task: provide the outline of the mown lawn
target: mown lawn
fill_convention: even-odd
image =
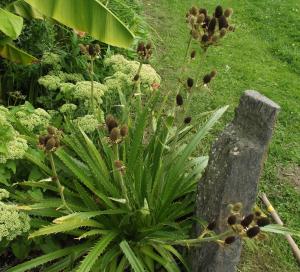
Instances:
[[[259,91],[279,104],[282,108],[279,117],[275,133],[270,149],[264,172],[261,179],[260,190],[266,192],[283,219],[289,226],[300,229],[300,199],[299,188],[295,188],[294,182],[299,182],[300,154],[300,2],[296,0],[283,1],[279,0],[224,1],[202,0],[202,6],[209,8],[210,14],[218,3],[234,9],[233,23],[236,27],[236,31],[224,39],[221,46],[209,49],[208,56],[200,70],[198,65],[194,65],[192,71],[187,72],[186,76],[201,76],[213,69],[217,69],[218,74],[211,86],[212,91],[197,90],[194,101],[191,114],[196,111],[205,111],[217,108],[225,104],[230,104],[230,109],[214,135],[232,118],[234,109],[243,91],[250,89]],[[190,6],[200,1],[183,0],[144,0],[144,8],[150,25],[153,29],[153,38],[157,46],[156,58],[153,63],[164,79],[163,88],[167,91],[176,89],[178,72],[184,53],[188,38],[188,32],[185,22],[185,14]],[[266,271],[300,271],[285,240],[276,236],[261,244],[253,251],[249,248],[246,248],[239,270],[243,272]],[[201,151],[208,151],[209,145],[207,144]],[[194,44],[193,48],[198,48],[198,44]]]

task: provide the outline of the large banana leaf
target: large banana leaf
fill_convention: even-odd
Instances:
[[[5,7],[5,10],[9,11],[18,15],[19,15],[24,18],[30,20],[34,18],[35,19],[42,19],[44,18],[43,15],[27,3],[22,0],[18,0],[13,2],[12,3]]]
[[[35,57],[16,47],[11,43],[9,39],[4,39],[0,41],[0,56],[9,60],[16,63],[25,65],[34,63],[38,61]]]
[[[23,24],[23,19],[20,17],[16,15],[1,8],[0,9],[0,31],[2,32],[9,37],[13,39],[16,39],[20,34],[22,30]]]
[[[50,17],[69,27],[89,33],[93,37],[105,43],[116,46],[126,48],[130,47],[133,41],[134,36],[130,30],[124,25],[125,24],[109,10],[103,4],[96,0],[24,0],[29,4],[47,17]]]

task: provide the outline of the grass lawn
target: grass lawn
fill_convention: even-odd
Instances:
[[[277,0],[226,1],[204,0],[200,3],[209,9],[211,13],[216,5],[221,3],[225,7],[231,7],[235,10],[232,20],[237,30],[224,39],[221,46],[210,48],[203,67],[194,66],[192,71],[186,72],[186,76],[202,76],[213,69],[217,69],[218,74],[211,86],[212,91],[196,90],[191,115],[195,110],[205,111],[217,108],[225,104],[230,104],[230,109],[217,130],[221,129],[233,116],[233,112],[241,94],[248,89],[257,90],[279,104],[281,108],[274,137],[270,148],[269,155],[261,180],[260,190],[266,192],[284,221],[291,227],[300,229],[300,196],[299,189],[300,161],[300,15],[300,2],[296,0],[289,0],[285,1]],[[185,12],[194,4],[200,1],[183,0],[144,0],[144,7],[150,26],[154,28],[153,35],[157,48],[156,57],[153,63],[164,79],[163,87],[166,91],[176,89],[178,72],[184,53],[188,39],[188,32],[185,22]],[[266,271],[282,272],[300,271],[284,238],[280,238],[271,236],[269,240],[258,245],[254,252],[247,246],[239,270],[243,272]],[[192,47],[196,49],[200,47],[195,43]],[[209,145],[201,149],[207,151]]]

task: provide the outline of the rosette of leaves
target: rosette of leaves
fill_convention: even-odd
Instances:
[[[226,107],[217,110],[202,128],[195,125],[184,125],[175,137],[171,127],[172,117],[163,115],[159,108],[161,101],[161,94],[157,91],[152,93],[145,105],[132,108],[125,124],[115,120],[114,125],[108,124],[108,129],[97,128],[98,137],[94,142],[78,127],[69,122],[71,133],[62,137],[61,146],[53,154],[58,176],[63,187],[65,200],[73,213],[63,209],[56,210],[62,203],[56,188],[48,182],[27,182],[27,185],[37,186],[45,190],[44,199],[38,203],[27,206],[27,208],[50,217],[53,222],[32,233],[29,238],[52,235],[59,240],[64,237],[56,234],[62,233],[66,235],[67,246],[9,269],[8,271],[25,271],[41,265],[48,271],[156,271],[160,268],[164,271],[182,271],[181,264],[188,271],[188,266],[181,255],[173,245],[181,239],[187,239],[192,225],[191,219],[194,208],[194,196],[198,179],[207,162],[207,157],[191,158],[193,152],[212,126],[216,123],[225,111]],[[35,161],[50,177],[51,173],[49,166],[39,161]],[[194,129],[198,130],[196,134],[190,133]]]

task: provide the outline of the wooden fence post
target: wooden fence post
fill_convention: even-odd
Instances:
[[[243,214],[249,214],[256,200],[258,183],[270,140],[272,136],[277,114],[280,108],[277,104],[255,91],[246,91],[241,98],[233,120],[225,129],[218,138],[214,144],[211,151],[208,165],[204,175],[199,182],[198,187],[196,205],[196,216],[201,218],[209,222],[216,221],[217,225],[215,231],[218,233],[225,231],[228,227],[226,220],[228,216],[228,205],[240,202],[243,204]],[[193,272],[231,272],[236,271],[236,266],[240,260],[241,246],[241,241],[237,240],[231,245],[227,247],[222,247],[215,243],[210,243],[198,248],[194,248],[190,250],[192,269]],[[199,225],[194,227],[196,235],[200,234],[202,230]]]

